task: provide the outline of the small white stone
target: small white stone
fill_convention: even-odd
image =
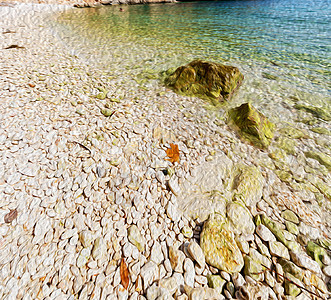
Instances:
[[[151,250],[151,254],[150,259],[156,263],[158,265],[162,262],[164,258],[163,256],[162,249],[161,245],[157,242],[154,242],[154,244]]]
[[[323,272],[326,276],[331,277],[331,265],[327,266],[326,266],[323,268]]]
[[[292,261],[297,265],[300,267],[306,268],[307,269],[315,273],[319,274],[321,273],[321,269],[319,265],[316,261],[313,260],[305,254],[303,253],[295,253],[291,251],[290,253]]]
[[[154,262],[151,261],[147,263],[141,268],[141,272],[140,274],[143,280],[144,285],[144,289],[145,289],[150,286],[153,282],[154,281],[158,279],[159,275],[159,270],[157,266]]]
[[[272,232],[265,226],[263,224],[259,224],[256,228],[256,232],[260,237],[263,241],[276,241],[276,239]]]

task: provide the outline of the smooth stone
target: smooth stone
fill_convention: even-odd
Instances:
[[[247,235],[248,234],[253,234],[255,230],[255,225],[253,221],[253,218],[248,209],[241,204],[237,203],[230,203],[227,207],[227,216],[230,221],[235,233]]]
[[[305,254],[303,253],[295,253],[291,251],[290,254],[291,258],[294,263],[300,267],[306,268],[307,269],[315,273],[319,274],[321,273],[321,269],[319,264],[315,261],[313,260]]]
[[[107,252],[107,248],[105,243],[102,237],[97,237],[94,243],[94,245],[92,251],[92,257],[96,260],[103,257],[106,253]]]
[[[264,241],[266,242],[269,241],[276,241],[276,239],[272,232],[265,226],[263,224],[259,224],[256,228],[256,232],[259,237]]]
[[[198,264],[202,269],[205,265],[205,256],[202,249],[201,248],[195,241],[191,241],[188,246],[187,248],[188,252],[192,257]]]
[[[141,269],[140,274],[143,280],[144,287],[145,291],[154,281],[158,279],[159,273],[159,269],[157,265],[154,262],[150,261],[151,262],[147,262]]]
[[[192,228],[187,225],[186,225],[182,228],[181,232],[184,236],[184,237],[188,238],[192,238],[193,236],[193,232]]]
[[[223,300],[224,298],[225,297],[221,295],[214,289],[206,287],[201,287],[199,288],[195,288],[190,291],[189,296],[189,300]]]
[[[172,177],[171,178],[168,183],[170,189],[175,196],[178,196],[180,194],[181,190],[178,183],[178,178],[174,176]]]
[[[232,275],[232,279],[235,287],[237,289],[244,285],[246,283],[244,277],[240,274],[242,273],[235,273]]]
[[[143,252],[145,248],[145,241],[142,236],[137,226],[135,225],[131,225],[128,229],[128,239],[131,243],[137,247],[140,252]]]
[[[297,216],[293,211],[289,210],[286,210],[282,212],[281,215],[284,219],[293,223],[298,224],[299,224],[299,220]]]
[[[246,254],[250,253],[249,252],[249,245],[247,241],[241,236],[239,237],[237,237],[236,240],[238,246],[241,252],[245,253]]]
[[[327,265],[329,266],[325,266],[323,269],[323,272],[326,276],[331,277],[331,265]]]
[[[167,215],[172,221],[177,222],[178,222],[181,216],[177,207],[169,201],[166,208]]]
[[[173,246],[170,246],[169,249],[169,258],[171,265],[172,269],[176,272],[183,273],[183,264],[185,259],[185,255],[182,251],[178,249]]]
[[[284,258],[288,260],[290,259],[289,251],[288,250],[281,242],[275,241],[270,241],[269,244],[269,248],[270,252],[272,255]]]
[[[163,257],[162,249],[161,245],[157,242],[154,242],[153,246],[151,250],[151,253],[150,260],[155,262],[158,266],[164,259],[164,255]]]
[[[91,248],[83,248],[80,252],[77,258],[76,264],[78,268],[85,266],[89,259],[91,254]]]
[[[179,284],[176,278],[175,277],[171,277],[169,278],[161,279],[159,282],[159,286],[163,288],[164,288],[169,291],[170,295],[176,294],[175,293],[179,288]]]

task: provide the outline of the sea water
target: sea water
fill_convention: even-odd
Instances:
[[[234,106],[249,101],[276,122],[296,122],[305,116],[295,110],[296,105],[301,104],[320,108],[330,114],[331,102],[330,98],[331,26],[330,17],[331,7],[329,0],[241,0],[239,1],[206,1],[124,6],[122,11],[116,6],[72,10],[58,14],[53,18],[55,31],[65,44],[73,49],[75,54],[86,60],[89,64],[111,71],[119,76],[134,78],[139,82],[149,82],[149,87],[161,86],[162,82],[156,80],[159,72],[188,63],[197,58],[208,60],[238,67],[246,77],[239,93],[230,105]],[[316,122],[311,122],[312,126],[320,126],[329,128],[329,121],[317,118]]]

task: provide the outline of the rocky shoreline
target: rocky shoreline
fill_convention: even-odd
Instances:
[[[0,293],[0,299],[283,299],[328,299],[330,292],[331,263],[330,256],[330,214],[328,210],[330,199],[330,166],[329,155],[317,152],[291,154],[287,152],[261,150],[240,140],[218,111],[202,108],[200,99],[180,96],[162,86],[157,91],[143,89],[130,78],[93,68],[69,51],[46,24],[47,12],[68,8],[64,6],[16,5],[1,7],[0,72]],[[179,161],[169,162],[168,151],[172,144],[178,145]],[[286,138],[303,138],[302,133],[288,128]],[[318,201],[324,201],[325,207],[318,206]]]

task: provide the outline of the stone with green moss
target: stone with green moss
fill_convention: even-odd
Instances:
[[[298,286],[298,285],[301,286],[303,285],[297,278],[292,275],[288,273],[285,273],[285,277],[289,280],[285,280],[285,294],[290,296],[295,297],[301,292],[301,290]],[[295,282],[297,284],[294,284]],[[294,283],[292,283],[293,281]]]
[[[289,273],[295,277],[300,280],[302,280],[304,275],[304,271],[289,260],[283,258],[279,258],[277,261],[282,267],[284,271],[285,272]]]
[[[294,155],[296,151],[295,150],[296,144],[297,144],[295,140],[284,136],[280,136],[277,140],[277,146],[282,149],[283,149],[286,153]]]
[[[322,261],[324,256],[328,255],[327,254],[324,248],[323,248],[317,244],[312,241],[309,241],[306,248],[307,252],[307,254],[313,258],[321,267],[323,267],[323,263]]]
[[[230,100],[233,94],[241,84],[244,78],[244,77],[238,68],[201,60],[195,60],[187,65],[179,67],[173,72],[169,71],[165,79],[165,85],[171,88],[176,92],[188,96],[195,96],[204,99],[210,100],[215,103],[226,100]]]
[[[296,128],[294,124],[289,124],[288,122],[288,126],[286,126],[280,129],[279,132],[281,134],[293,139],[298,139],[306,137],[308,137],[308,134],[302,130],[297,128]]]
[[[331,131],[326,128],[322,127],[315,127],[310,130],[312,131],[319,134],[331,135]]]
[[[229,123],[234,126],[242,138],[248,141],[258,147],[263,148],[267,148],[272,140],[275,125],[268,120],[265,116],[256,109],[249,103],[245,103],[240,106],[232,109],[229,112]]]
[[[290,182],[292,179],[292,174],[290,172],[282,170],[275,170],[275,174],[278,176],[281,181],[286,182]]]
[[[313,151],[307,151],[306,153],[305,151],[305,156],[309,158],[315,159],[316,160],[321,164],[325,166],[330,172],[331,168],[331,157],[321,152]]]
[[[263,273],[263,269],[262,265],[251,258],[250,256],[246,255],[244,259],[244,274],[249,276],[258,281],[259,281],[262,279]]]
[[[235,241],[234,236],[228,225],[224,222],[216,218],[211,215],[204,225],[200,237],[200,245],[205,255],[206,262],[210,265],[221,270],[225,271],[229,273],[233,273],[240,272],[244,265],[242,254]]]
[[[101,112],[104,116],[108,117],[112,115],[113,114],[113,110],[112,110],[105,108],[100,110],[102,111]]]
[[[328,110],[323,108],[313,106],[302,104],[296,104],[294,107],[299,110],[302,110],[312,114],[313,115],[318,118],[322,119],[326,121],[330,121],[331,120],[331,116]]]
[[[296,224],[293,223],[288,221],[285,221],[286,229],[291,233],[295,235],[297,235],[299,232],[299,230]]]
[[[226,282],[220,275],[215,275],[209,274],[207,277],[208,282],[208,286],[211,288],[215,289],[221,293]]]
[[[263,214],[261,217],[262,224],[266,226],[276,237],[279,241],[280,241],[290,250],[297,252],[300,247],[300,246],[297,242],[293,241],[290,241],[285,238],[284,231],[280,228],[278,224],[270,219],[265,215]]]
[[[288,210],[284,210],[281,214],[281,215],[285,220],[290,221],[296,224],[299,224],[299,220],[296,214],[292,211],[287,209]]]

